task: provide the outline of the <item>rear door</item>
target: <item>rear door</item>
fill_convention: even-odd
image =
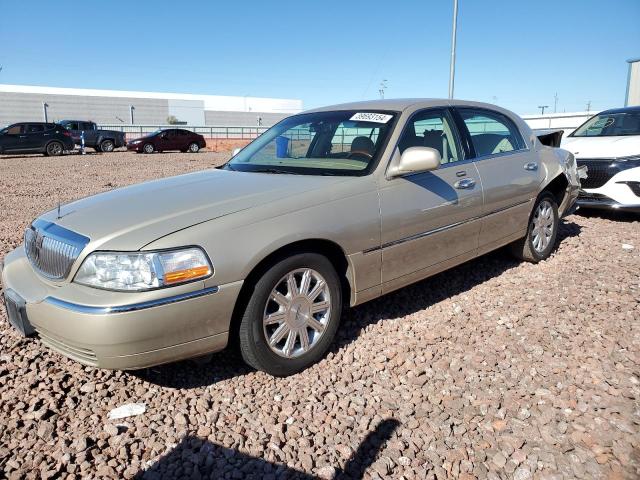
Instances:
[[[466,130],[476,166],[479,173],[484,195],[482,214],[483,218],[479,241],[480,247],[490,247],[504,243],[512,237],[526,232],[529,216],[542,179],[541,165],[538,164],[537,155],[533,152],[515,123],[505,115],[497,111],[481,108],[455,108],[460,128]]]
[[[44,149],[47,139],[44,135],[46,128],[45,124],[41,123],[36,123],[32,124],[26,124],[26,129],[24,133],[21,137],[23,141],[21,142],[22,148],[30,150],[33,149]]]
[[[409,147],[425,146],[437,149],[442,156],[442,165],[436,170],[383,180],[380,190],[382,229],[382,273],[383,291],[389,291],[416,280],[443,268],[450,263],[458,263],[474,256],[478,246],[478,236],[480,229],[479,217],[482,206],[482,191],[478,173],[472,160],[466,159],[454,121],[448,109],[438,109],[419,110],[407,123],[399,140],[396,154],[400,154]]]

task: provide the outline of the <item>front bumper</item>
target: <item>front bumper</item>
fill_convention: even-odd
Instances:
[[[590,208],[623,211],[633,212],[637,213],[640,212],[640,188],[638,185],[640,181],[640,167],[626,169],[616,174],[598,188],[586,188],[580,192],[578,200],[578,205],[585,208]]]
[[[211,283],[214,279],[148,292],[109,292],[71,283],[55,285],[47,282],[33,271],[21,246],[6,256],[2,276],[3,287],[7,290],[11,290],[24,299],[26,316],[42,343],[70,358],[87,365],[111,369],[137,369],[197,356],[223,349],[226,345],[231,316],[242,282],[216,286]]]

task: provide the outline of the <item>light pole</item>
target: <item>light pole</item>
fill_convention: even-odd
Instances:
[[[386,85],[387,80],[385,79],[381,81],[379,88],[379,94],[381,99],[384,99],[385,97],[385,91],[387,87],[387,83]]]
[[[48,123],[48,114],[47,109],[49,106],[46,102],[42,102],[43,109],[44,121],[46,123]]]
[[[132,105],[130,105],[130,113],[131,125],[134,125],[134,113],[135,107]]]
[[[456,42],[457,32],[457,27],[458,5],[458,0],[454,0],[453,20],[452,31],[451,54],[450,64],[449,87],[449,99],[452,99],[454,94],[455,61]]]
[[[537,107],[541,109],[541,115],[544,115],[544,111],[547,107],[548,108],[550,107],[546,105],[541,105],[543,106],[539,106]]]

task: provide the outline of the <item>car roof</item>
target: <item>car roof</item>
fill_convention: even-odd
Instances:
[[[640,105],[636,106],[632,106],[616,108],[603,111],[598,114],[605,114],[626,113],[640,113]]]
[[[441,107],[452,106],[463,106],[487,108],[493,110],[504,110],[496,105],[481,102],[435,98],[404,98],[402,99],[383,99],[355,102],[333,105],[309,110],[304,113],[338,110],[388,110],[401,112],[408,109],[417,109],[443,106]]]

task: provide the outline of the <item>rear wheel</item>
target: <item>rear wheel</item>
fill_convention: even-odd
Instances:
[[[240,349],[244,360],[253,367],[275,376],[287,376],[303,370],[322,358],[334,338],[340,320],[342,305],[340,280],[331,262],[324,256],[311,253],[303,253],[291,256],[274,264],[256,283],[241,320],[239,330]]]
[[[104,139],[100,144],[100,149],[101,151],[106,153],[111,152],[114,150],[114,143],[113,141],[109,139]]]
[[[144,153],[150,154],[154,152],[154,147],[152,144],[148,143],[144,145],[143,149]]]
[[[188,148],[188,151],[192,153],[196,153],[198,152],[200,148],[198,144],[194,142],[190,144]]]
[[[555,245],[559,222],[558,207],[554,196],[548,192],[544,192],[537,200],[530,218],[527,234],[524,238],[512,244],[511,249],[515,256],[523,260],[535,263],[544,260],[549,257]]]
[[[46,147],[45,154],[48,156],[57,156],[62,155],[64,150],[63,146],[60,142],[54,141],[55,142],[50,142]]]

